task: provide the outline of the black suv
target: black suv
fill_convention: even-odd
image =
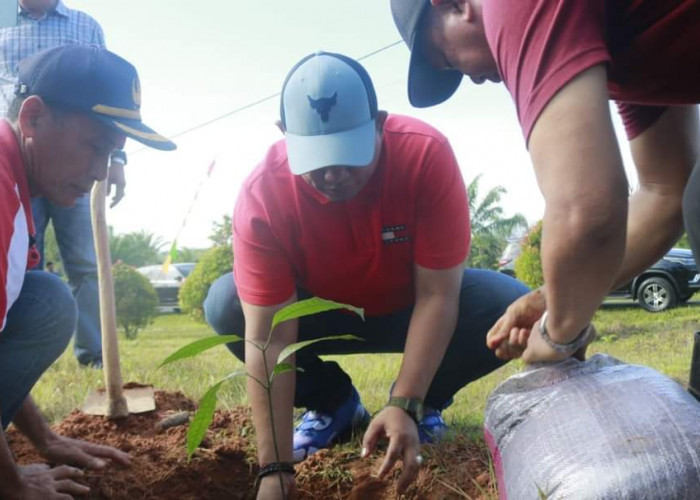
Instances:
[[[700,275],[691,251],[687,249],[673,248],[660,260],[645,271],[623,286],[611,293],[608,297],[626,297],[637,301],[646,311],[659,312],[674,307],[689,300],[700,287]]]
[[[687,249],[673,248],[659,261],[629,282],[607,296],[611,298],[628,298],[638,301],[641,306],[648,311],[659,312],[676,306],[689,300],[696,291],[700,290],[700,275],[691,251]],[[520,251],[520,240],[509,243],[499,263],[499,271],[514,276],[513,263]]]

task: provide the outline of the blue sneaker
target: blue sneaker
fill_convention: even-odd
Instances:
[[[351,395],[340,407],[331,414],[327,414],[314,411],[308,411],[303,414],[294,432],[293,439],[293,458],[295,462],[301,462],[310,455],[321,449],[330,447],[333,443],[350,438],[354,429],[367,425],[370,419],[369,413],[361,403],[359,394],[353,386]]]
[[[443,438],[449,428],[442,417],[441,411],[431,408],[426,407],[423,418],[418,424],[418,430],[420,442],[422,444],[430,444],[438,442]]]

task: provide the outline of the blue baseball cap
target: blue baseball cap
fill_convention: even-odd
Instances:
[[[130,63],[110,51],[95,46],[79,45],[74,44],[57,47],[40,52],[20,62],[19,67],[16,94],[22,97],[37,95],[49,104],[62,105],[74,110],[84,112],[131,138],[147,146],[162,150],[173,150],[177,147],[172,141],[156,133],[142,122],[140,110],[141,100],[141,91],[137,71]]]
[[[443,102],[452,96],[460,85],[463,75],[458,70],[443,70],[432,67],[421,52],[420,47],[420,29],[431,4],[430,0],[391,0],[392,15],[396,26],[406,44],[411,52],[408,79],[408,94],[409,102],[415,107],[422,108],[436,105]]]
[[[284,82],[281,100],[281,122],[285,126],[288,160],[292,173],[299,175],[321,168],[332,166],[365,167],[371,163],[376,150],[376,134],[377,100],[373,85],[367,72],[358,62],[344,55],[320,51],[306,56],[293,67]]]

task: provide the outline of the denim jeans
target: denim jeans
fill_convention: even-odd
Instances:
[[[54,275],[41,271],[31,271],[26,274],[21,293],[8,312],[5,329],[0,334],[0,406],[3,430],[7,427],[36,382],[46,370],[65,350],[75,329],[77,314],[76,303],[69,289],[61,279]]]
[[[327,341],[316,343],[297,353],[297,364],[305,371],[297,373],[295,406],[329,413],[342,404],[351,393],[352,381],[336,362],[321,360],[320,355],[371,353],[401,353],[404,349],[412,308],[388,315],[365,318],[364,322],[356,316],[337,311],[327,312],[299,319],[298,341],[302,341],[320,337],[352,333],[365,341]],[[513,301],[528,292],[528,288],[517,280],[498,272],[476,269],[465,269],[463,276],[460,297],[460,309],[456,329],[444,357],[425,398],[425,405],[437,409],[443,409],[455,393],[471,382],[489,373],[503,364],[485,344],[486,333]],[[213,283],[204,304],[205,317],[210,326],[219,334],[233,334],[244,335],[244,317],[232,275],[228,273]],[[244,360],[244,342],[226,344],[238,359]],[[300,291],[298,295],[301,299],[309,295]]]
[[[54,229],[64,268],[77,303],[79,312],[77,328],[75,333],[74,352],[80,364],[87,365],[102,361],[102,351],[98,283],[96,259],[91,221],[89,194],[77,199],[74,207],[60,207],[43,198],[32,198],[32,208],[36,230],[36,246],[43,258],[38,268],[43,270],[44,236],[49,220],[53,221]]]

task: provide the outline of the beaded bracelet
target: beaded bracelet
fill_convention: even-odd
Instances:
[[[257,479],[259,480],[269,475],[276,473],[287,473],[294,474],[295,472],[294,464],[289,462],[273,462],[261,467],[257,475]]]

